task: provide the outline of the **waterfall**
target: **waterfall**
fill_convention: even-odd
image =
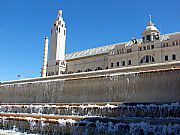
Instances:
[[[4,83],[0,84],[0,129],[4,132],[13,132],[27,134],[50,134],[55,135],[62,134],[66,135],[68,134],[77,135],[81,134],[88,135],[117,135],[122,134],[127,135],[137,135],[142,134],[146,135],[163,134],[180,134],[180,90],[179,92],[180,84],[179,82],[180,78],[180,70],[173,70],[156,71],[132,72],[125,73],[107,71],[106,75],[103,70],[96,73],[87,73],[76,75],[67,75],[54,77],[45,79],[24,80],[13,83]]]
[[[1,129],[8,130],[12,130],[18,132],[36,134],[36,133],[45,134],[70,134],[75,135],[82,134],[87,135],[92,134],[99,135],[103,134],[107,135],[116,134],[129,134],[131,135],[138,134],[136,135],[143,134],[147,135],[152,134],[180,134],[180,103],[159,104],[145,103],[146,104],[130,103],[114,103],[110,104],[0,104],[0,125]]]

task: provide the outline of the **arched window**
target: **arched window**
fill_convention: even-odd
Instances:
[[[140,63],[150,63],[155,62],[155,61],[154,57],[150,55],[148,55],[144,56],[141,60]]]
[[[93,70],[91,69],[86,69],[85,72],[89,72]]]
[[[97,67],[95,70],[95,71],[102,70],[104,70],[100,67]]]
[[[79,73],[83,71],[82,70],[79,70],[75,73]]]

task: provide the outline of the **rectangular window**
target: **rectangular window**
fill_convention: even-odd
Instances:
[[[147,50],[151,49],[150,48],[149,44],[147,47]]]
[[[176,55],[174,53],[172,56],[172,60],[176,60]]]
[[[147,35],[146,39],[148,40],[146,41],[151,41],[151,36],[149,35]]]
[[[120,54],[120,52],[121,51],[117,50],[117,54]]]
[[[114,65],[114,63],[111,63],[111,67],[115,66]]]
[[[163,46],[164,47],[168,47],[168,43],[164,43]]]
[[[119,66],[119,62],[118,61],[116,65],[117,65],[118,68]]]
[[[176,41],[176,45],[178,45],[178,41]]]
[[[131,65],[131,60],[129,60],[128,63],[128,65]]]
[[[151,45],[151,49],[154,49],[154,45]]]
[[[57,60],[56,65],[59,65],[59,62]]]
[[[173,47],[175,44],[175,42],[173,42]]]
[[[165,56],[165,61],[168,61],[168,55]]]
[[[139,51],[142,51],[142,47],[139,47]]]
[[[146,50],[146,46],[143,46],[143,49]]]
[[[122,66],[125,66],[125,61],[122,61]]]
[[[131,49],[127,49],[127,53],[130,53],[131,51]]]

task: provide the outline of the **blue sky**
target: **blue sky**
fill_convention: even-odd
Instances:
[[[41,69],[43,53],[43,47],[44,37],[50,35],[50,30],[57,15],[57,9],[63,9],[63,17],[66,23],[67,32],[66,53],[70,53],[72,52],[106,45],[130,40],[132,37],[141,38],[141,34],[145,27],[149,19],[149,14],[152,14],[152,20],[155,24],[162,34],[180,31],[180,0],[0,0],[0,81],[18,79],[17,75],[19,74],[26,78],[35,77],[39,77]]]

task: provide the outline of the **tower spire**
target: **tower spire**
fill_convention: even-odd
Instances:
[[[150,24],[151,23],[152,23],[151,13],[149,16],[150,21],[149,19]]]
[[[62,17],[62,10],[58,10],[58,17]]]
[[[148,26],[154,26],[154,24],[152,22],[152,17],[150,13],[149,17],[149,21],[147,25]]]

